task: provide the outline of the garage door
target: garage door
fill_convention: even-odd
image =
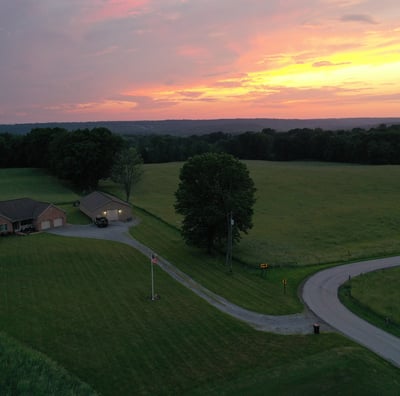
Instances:
[[[50,221],[42,221],[41,224],[41,228],[42,230],[49,229],[50,227]]]
[[[118,220],[118,210],[108,210],[107,212],[107,216],[106,216],[109,221],[114,221]]]
[[[53,221],[53,226],[55,227],[59,227],[63,225],[63,219],[61,218],[55,218]]]

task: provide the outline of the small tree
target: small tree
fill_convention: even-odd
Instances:
[[[175,194],[176,198],[175,209],[178,213],[184,216],[181,232],[186,242],[195,246],[207,248],[207,252],[211,252],[215,245],[225,242],[227,238],[227,223],[233,216],[234,222],[232,233],[232,240],[237,243],[240,239],[240,232],[246,233],[252,226],[253,206],[255,202],[255,189],[253,181],[250,177],[246,165],[229,154],[221,153],[207,153],[191,157],[181,169],[179,187]]]
[[[126,201],[129,202],[130,197],[132,188],[140,179],[143,172],[143,166],[142,168],[143,161],[141,157],[135,148],[131,147],[123,150],[119,153],[112,169],[112,173],[111,177],[113,181],[122,185],[124,189],[126,196]]]

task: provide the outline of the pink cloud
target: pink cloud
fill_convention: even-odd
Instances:
[[[352,63],[350,62],[341,62],[335,63],[328,61],[317,61],[319,62],[315,62],[311,65],[314,67],[330,67],[334,66],[347,65]]]
[[[97,22],[105,20],[114,19],[124,18],[142,13],[146,8],[145,6],[149,4],[151,0],[96,0],[92,1],[91,5],[86,14],[85,20],[90,23]]]
[[[198,46],[190,45],[184,45],[179,47],[178,46],[177,53],[178,55],[198,60],[199,61],[204,61],[205,59],[210,57],[210,51],[206,48]]]

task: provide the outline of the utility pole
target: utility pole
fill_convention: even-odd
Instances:
[[[227,216],[228,229],[227,236],[227,242],[226,261],[226,265],[228,269],[229,267],[229,272],[232,273],[232,248],[233,242],[232,244],[233,235],[232,228],[233,230],[234,221],[232,217],[232,210]]]

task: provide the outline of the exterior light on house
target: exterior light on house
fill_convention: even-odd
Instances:
[[[102,213],[105,215],[108,213],[105,211]]]
[[[118,213],[121,214],[122,212],[121,208],[120,210],[119,208]]]

